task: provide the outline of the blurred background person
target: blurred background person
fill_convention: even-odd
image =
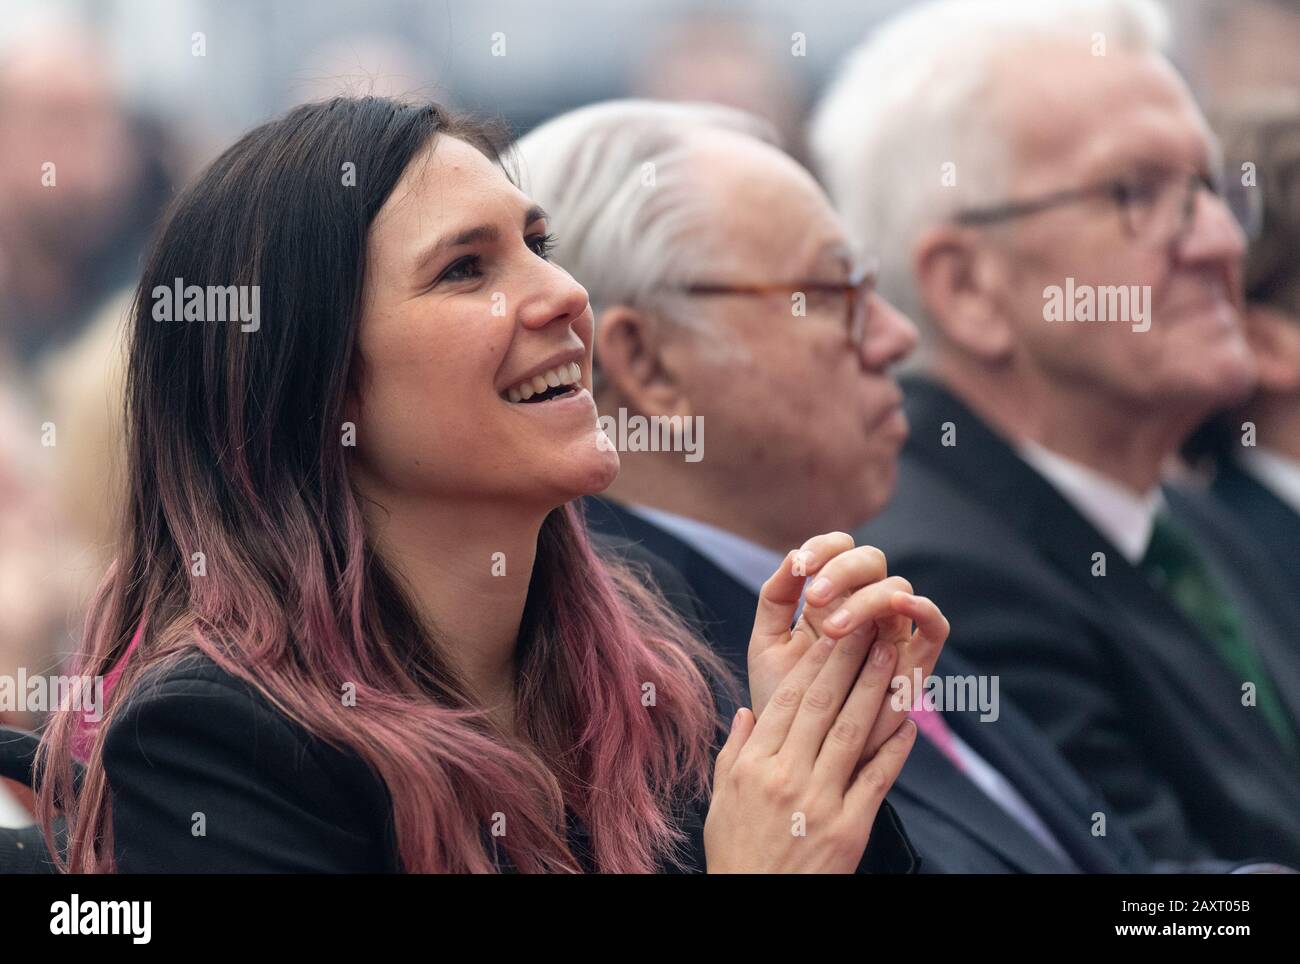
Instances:
[[[709,102],[736,108],[761,118],[771,125],[787,152],[798,159],[805,160],[803,118],[808,99],[805,79],[794,69],[800,42],[798,36],[789,37],[754,18],[705,6],[704,10],[673,20],[654,33],[632,74],[629,93],[634,97],[683,102]]]
[[[1208,109],[1215,110],[1225,101],[1271,95],[1279,90],[1295,92],[1300,88],[1300,3],[1295,0],[1164,0],[1172,28],[1172,55],[1181,72],[1186,76],[1198,100]]]
[[[1190,445],[1191,457],[1212,456],[1213,494],[1233,511],[1243,531],[1269,551],[1274,567],[1300,599],[1300,567],[1295,556],[1300,548],[1300,90],[1255,97],[1253,105],[1241,102],[1217,124],[1224,143],[1229,176],[1250,182],[1242,189],[1259,200],[1258,222],[1246,262],[1244,327],[1259,370],[1257,390],[1245,403],[1212,420]]]
[[[1256,393],[1242,405],[1211,420],[1186,447],[1189,457],[1212,481],[1214,495],[1235,511],[1245,531],[1268,550],[1276,567],[1300,598],[1300,569],[1294,557],[1300,542],[1300,285],[1300,56],[1300,4],[1293,0],[1195,0],[1180,7],[1184,15],[1178,20],[1178,51],[1223,143],[1229,184],[1249,202],[1251,238],[1244,273],[1246,334],[1257,361],[1259,382]]]
[[[1032,716],[1158,857],[1300,858],[1300,652],[1295,645],[1300,613],[1273,566],[1219,510],[1162,481],[1181,444],[1208,412],[1246,398],[1257,372],[1238,313],[1244,232],[1218,191],[1219,151],[1194,100],[1161,52],[1165,24],[1156,6],[1137,0],[970,1],[923,4],[880,28],[850,59],[818,109],[813,130],[814,153],[854,237],[885,252],[882,291],[922,321],[924,375],[906,383],[912,434],[903,455],[896,498],[880,519],[859,532],[950,615],[954,648],[1002,680],[1003,691]],[[1053,320],[1048,299],[1078,285],[1086,292],[1133,284],[1131,308],[1108,320]]]
[[[163,137],[151,123],[128,110],[106,48],[79,17],[55,15],[28,23],[0,41],[0,127],[6,134],[0,158],[0,342],[0,676],[16,685],[21,678],[58,674],[67,655],[76,648],[90,590],[102,575],[108,559],[94,550],[117,503],[109,458],[116,453],[105,429],[121,417],[122,397],[110,388],[113,360],[108,350],[120,323],[121,293],[137,278],[139,249],[162,204],[168,182]],[[0,724],[37,727],[46,713],[23,700],[0,707]],[[103,388],[90,420],[81,417],[87,406],[73,400]],[[16,819],[12,785],[8,807],[0,807],[0,822]],[[93,327],[90,347],[75,348]],[[18,794],[25,811],[31,797]]]
[[[6,132],[0,187],[6,202],[0,209],[0,336],[9,352],[23,363],[66,341],[84,327],[103,297],[131,283],[139,272],[139,249],[160,208],[168,182],[158,158],[158,135],[146,123],[128,114],[101,43],[76,20],[56,19],[8,40],[0,54],[0,124]]]

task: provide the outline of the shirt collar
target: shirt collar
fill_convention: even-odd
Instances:
[[[1114,544],[1131,564],[1138,564],[1146,552],[1163,498],[1158,487],[1144,494],[1139,494],[1088,467],[1049,450],[1033,442],[1025,441],[1018,446],[1021,457],[1034,468],[1099,531]]]
[[[1272,451],[1252,447],[1243,449],[1237,457],[1238,462],[1242,469],[1295,511],[1300,514],[1300,463]]]
[[[628,509],[643,519],[676,536],[757,595],[763,585],[784,562],[784,554],[759,545],[735,534],[703,522],[660,509],[639,505],[627,505]]]

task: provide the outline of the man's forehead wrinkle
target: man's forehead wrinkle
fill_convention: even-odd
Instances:
[[[1153,96],[1132,101],[1120,107],[1114,122],[1101,128],[1080,147],[1081,167],[1090,177],[1121,173],[1117,168],[1135,165],[1209,167],[1212,171],[1218,167],[1218,151],[1212,132],[1192,102],[1175,97],[1171,99]]]
[[[847,264],[852,262],[851,249],[833,219],[823,221],[814,205],[792,195],[792,185],[772,172],[751,172],[744,180],[733,179],[713,195],[714,211],[733,211],[731,217],[708,217],[708,238],[713,241],[717,256],[716,269],[721,270],[797,273],[810,271],[828,260],[841,257]]]
[[[1053,74],[1058,80],[1027,89],[1022,85],[1004,90],[1008,132],[1016,165],[1012,179],[1022,190],[1070,176],[1087,177],[1118,172],[1110,170],[1129,161],[1204,163],[1207,138],[1203,120],[1176,80],[1158,61],[1121,53],[1115,56],[1124,59],[1106,71],[1088,71],[1098,83],[1081,84],[1079,72]],[[1132,90],[1135,77],[1142,83],[1137,91]],[[1083,97],[1091,88],[1093,96]]]

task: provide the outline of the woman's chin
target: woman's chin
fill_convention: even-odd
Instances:
[[[564,461],[562,470],[552,473],[544,479],[535,477],[529,482],[529,490],[534,497],[540,497],[548,506],[553,508],[586,496],[599,494],[611,486],[618,475],[620,464],[617,452],[611,451],[583,452],[577,456]]]
[[[612,448],[599,447],[594,455],[589,455],[585,458],[578,486],[577,496],[596,495],[610,487],[617,477],[620,470],[620,460],[617,452]]]

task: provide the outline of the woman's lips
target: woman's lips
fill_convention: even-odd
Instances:
[[[529,402],[507,403],[512,410],[527,413],[557,416],[565,416],[578,412],[585,411],[594,424],[595,418],[595,405],[591,394],[585,386],[579,384],[574,386],[577,390],[552,399],[538,402]]]

